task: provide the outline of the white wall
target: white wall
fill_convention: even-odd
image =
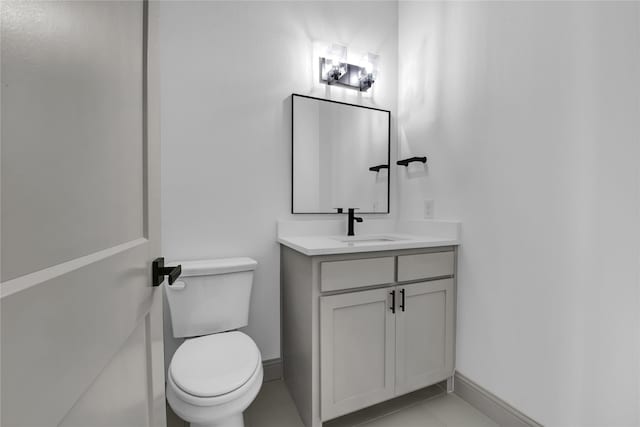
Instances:
[[[250,256],[258,260],[248,332],[256,341],[265,360],[280,356],[279,247],[275,241],[276,219],[289,217],[290,208],[291,93],[296,92],[395,110],[397,94],[396,78],[397,60],[397,4],[393,2],[212,2],[154,2],[150,6],[160,8],[162,92],[162,176],[163,252],[167,259],[193,259],[213,257]],[[338,42],[359,50],[377,52],[381,58],[381,72],[372,95],[362,95],[351,89],[322,87],[318,82],[317,59],[313,59],[314,41]]]
[[[428,155],[430,164],[426,175],[399,170],[400,208],[403,218],[420,218],[424,199],[434,199],[436,217],[461,219],[463,227],[459,274],[457,370],[540,422],[550,426],[628,426],[640,424],[639,277],[640,247],[640,3],[525,2],[399,3],[399,66],[400,74],[398,122],[401,156]]]

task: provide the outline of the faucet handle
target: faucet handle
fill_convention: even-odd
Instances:
[[[363,222],[363,218],[361,217],[356,217],[355,214],[355,210],[359,210],[361,208],[349,208],[349,215],[350,219],[354,220],[359,223]]]

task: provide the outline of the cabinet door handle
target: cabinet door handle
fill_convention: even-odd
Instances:
[[[392,298],[391,307],[390,305],[391,312],[395,314],[395,290],[394,290],[390,292],[390,294]]]
[[[402,289],[400,290],[401,298],[400,308],[404,313],[405,309],[405,289]]]

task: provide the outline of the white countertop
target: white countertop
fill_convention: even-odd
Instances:
[[[368,238],[372,239],[381,238],[391,238],[395,240],[381,241],[349,241],[345,242],[340,240],[347,239],[347,236],[338,235],[330,236],[299,236],[279,237],[278,242],[297,251],[309,256],[334,254],[338,254],[392,250],[423,248],[445,246],[460,245],[458,239],[439,237],[419,236],[406,234],[390,233],[386,233],[382,235],[365,235],[355,236],[356,239]]]
[[[442,220],[407,220],[399,221],[387,219],[365,218],[364,223],[357,224],[356,231],[356,236],[350,237],[346,236],[346,220],[340,219],[316,220],[278,221],[277,234],[277,241],[281,244],[309,256],[335,254],[423,248],[460,245],[461,225],[460,221]],[[362,239],[377,239],[391,239],[386,241],[362,241]],[[343,240],[357,239],[351,242]]]

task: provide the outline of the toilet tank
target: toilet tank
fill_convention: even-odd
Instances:
[[[254,271],[257,265],[256,261],[250,258],[232,258],[166,263],[170,265],[180,264],[182,268],[182,273],[179,279],[170,286],[165,282],[164,286],[172,323],[173,334],[174,338],[200,336],[237,329],[246,326],[248,322],[250,300]]]

